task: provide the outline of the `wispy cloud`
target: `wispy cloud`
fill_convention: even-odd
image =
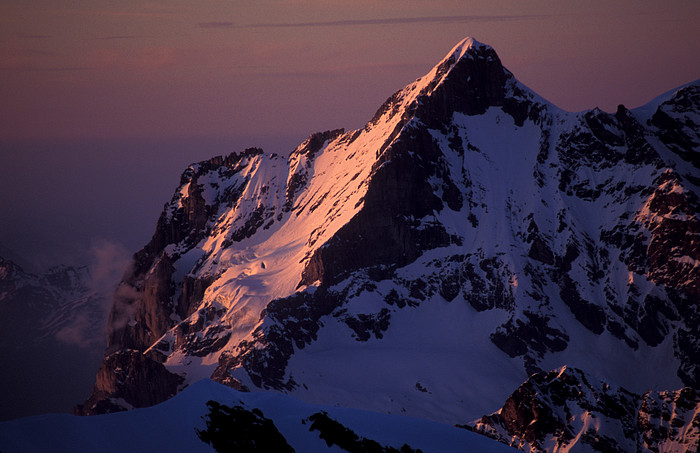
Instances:
[[[84,71],[96,69],[91,67],[70,66],[64,67],[34,67],[28,66],[26,67],[0,67],[0,70],[25,71],[23,72],[65,72]]]
[[[197,24],[198,27],[203,28],[232,28],[235,26],[235,22],[227,22],[223,21],[225,22],[202,22]]]
[[[492,22],[538,19],[544,17],[544,15],[490,15],[486,16],[470,15],[454,15],[452,16],[431,16],[403,17],[368,19],[349,19],[329,21],[297,22],[261,23],[251,24],[237,24],[233,22],[206,22],[198,23],[197,26],[203,28],[292,28],[315,27],[341,27],[364,26],[387,25],[400,25],[422,23],[448,24],[457,23]]]
[[[99,40],[125,40],[141,38],[143,36],[139,35],[116,35],[114,36],[99,36],[94,38],[94,39]]]
[[[86,348],[101,344],[104,336],[104,329],[112,302],[113,296],[125,271],[131,264],[131,253],[121,244],[105,240],[95,240],[90,249],[91,259],[90,268],[90,281],[86,283],[92,292],[86,297],[72,303],[75,308],[68,321],[55,335],[56,339],[61,342]]]
[[[130,254],[122,244],[105,240],[95,240],[90,250],[91,262],[89,266],[90,274],[90,281],[86,282],[91,291],[88,296],[72,303],[75,308],[67,322],[55,333],[55,338],[60,342],[88,349],[97,346],[101,346],[104,338],[104,329],[115,291],[118,286],[123,274],[131,262]]]
[[[34,34],[16,33],[15,35],[16,37],[22,39],[35,40],[50,39],[54,37],[50,35],[37,34]]]

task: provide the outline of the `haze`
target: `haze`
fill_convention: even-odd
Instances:
[[[189,163],[256,145],[277,153],[288,153],[312,132],[341,127],[360,128],[390,94],[428,71],[458,41],[468,35],[494,47],[505,65],[519,80],[559,107],[572,111],[598,107],[611,112],[621,103],[633,109],[662,93],[700,77],[699,1],[620,1],[616,2],[528,1],[347,2],[289,1],[234,2],[214,0],[199,2],[179,0],[141,2],[5,0],[0,7],[0,163],[5,173],[0,183],[0,245],[36,269],[61,262],[86,263],[88,250],[101,240],[122,245],[132,253],[149,241],[162,206],[171,196],[182,171]]]

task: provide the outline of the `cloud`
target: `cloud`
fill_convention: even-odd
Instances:
[[[42,39],[50,39],[54,37],[51,35],[36,34],[32,34],[16,33],[15,36],[21,39],[37,40]]]
[[[138,35],[115,35],[113,36],[100,36],[93,38],[96,40],[121,40],[136,39],[141,38],[144,36]]]
[[[235,22],[201,22],[196,25],[201,28],[232,28],[235,26]]]
[[[72,67],[26,67],[10,68],[9,69],[30,72],[65,72],[84,71],[96,69],[91,67],[74,66]],[[0,68],[3,69],[8,69],[8,68]]]
[[[106,291],[113,293],[121,279],[130,261],[131,255],[124,245],[116,242],[105,240],[95,240],[90,250],[91,260],[90,268],[91,280],[90,287],[95,291],[101,292]]]
[[[123,296],[117,287],[130,263],[130,254],[124,246],[115,242],[104,240],[94,241],[90,250],[91,261],[89,267],[90,280],[86,284],[90,291],[88,295],[71,302],[67,308],[71,308],[65,314],[61,327],[55,334],[55,338],[60,342],[85,349],[100,348],[104,347],[106,325],[109,313],[112,308],[113,303],[120,303]]]
[[[104,347],[104,327],[106,318],[103,317],[98,320],[87,311],[81,309],[85,308],[89,309],[91,307],[76,307],[76,311],[81,308],[69,321],[63,325],[55,333],[55,339],[62,343],[88,350],[95,348],[100,349]]]
[[[335,27],[389,25],[400,25],[422,23],[450,24],[457,23],[490,22],[495,22],[519,20],[530,20],[547,16],[541,15],[489,15],[485,16],[473,15],[452,15],[450,16],[424,16],[369,19],[349,19],[330,21],[300,22],[262,23],[242,25],[238,25],[232,22],[205,22],[197,24],[200,28],[292,28],[315,27]]]

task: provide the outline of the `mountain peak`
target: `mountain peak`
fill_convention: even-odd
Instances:
[[[472,54],[476,50],[493,50],[491,47],[478,41],[472,37],[466,37],[454,46],[452,50],[447,54],[444,60],[448,60],[449,58],[454,57],[454,61],[458,61],[464,57]]]
[[[451,71],[464,64],[471,66],[472,63],[478,60],[485,60],[491,63],[498,63],[495,65],[502,69],[497,55],[494,49],[490,46],[482,43],[471,37],[466,37],[455,45],[435,67],[423,79],[437,82],[444,79]]]
[[[468,36],[459,42],[426,74],[392,95],[379,109],[367,126],[372,126],[393,124],[388,128],[398,132],[412,117],[434,129],[451,122],[454,112],[472,116],[484,114],[489,107],[499,107],[514,118],[516,125],[522,125],[525,119],[529,117],[535,118],[548,103],[518,82],[512,74],[505,68],[496,52],[491,46],[482,43]]]
[[[505,68],[495,50],[490,46],[482,43],[469,36],[455,45],[431,71],[404,90],[418,93],[417,100],[421,107],[415,115],[424,124],[434,128],[447,124],[452,120],[454,112],[471,116],[484,114],[490,107],[498,107],[514,118],[515,124],[521,126],[527,117],[534,118],[539,116],[539,112],[547,103],[517,81],[513,75]]]

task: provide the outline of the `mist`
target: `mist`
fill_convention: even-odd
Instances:
[[[61,326],[53,335],[56,341],[72,347],[87,350],[103,350],[105,346],[107,319],[112,306],[115,292],[124,273],[131,261],[131,254],[123,245],[103,240],[94,243],[90,250],[91,259],[88,267],[90,278],[87,284],[89,291],[89,295],[76,303],[71,313],[70,321]]]
[[[28,271],[40,273],[57,264],[86,265],[92,259],[91,250],[94,244],[106,241],[124,248],[134,254],[150,240],[163,205],[170,200],[182,173],[189,164],[255,146],[279,153],[289,152],[306,137],[279,136],[259,139],[253,137],[229,139],[198,138],[158,140],[44,141],[0,142],[0,167],[5,171],[0,183],[0,208],[4,214],[0,219],[0,255],[19,263]]]

